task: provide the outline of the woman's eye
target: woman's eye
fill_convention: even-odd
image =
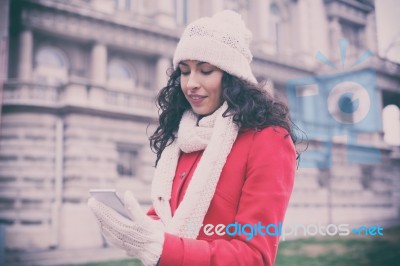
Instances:
[[[190,74],[190,71],[182,71],[181,69],[181,75],[184,75],[185,76]]]
[[[208,75],[212,73],[214,71],[212,70],[206,70],[208,71],[205,70],[200,71],[205,75]]]

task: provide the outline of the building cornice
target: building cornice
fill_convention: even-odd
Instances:
[[[325,3],[329,4],[333,2],[338,2],[338,3],[346,5],[354,9],[355,9],[368,13],[374,10],[374,4],[370,1],[366,1],[348,0],[325,0]]]
[[[153,23],[150,19],[148,24],[134,19],[129,19],[125,16],[118,16],[118,14],[114,14],[106,13],[96,10],[89,5],[84,2],[85,1],[80,1],[81,5],[73,5],[65,3],[61,1],[47,0],[21,0],[33,6],[47,8],[53,11],[63,11],[67,13],[76,14],[85,17],[101,21],[105,21],[116,24],[138,29],[144,30],[150,32],[157,33],[162,35],[175,37],[179,38],[180,34],[177,33],[175,29],[167,28],[163,27],[157,23]],[[134,17],[137,15],[133,12],[132,17]]]
[[[346,0],[325,0],[326,7],[326,11],[329,18],[334,18],[336,17],[353,23],[364,27],[367,23],[367,16],[374,10],[374,6],[369,4],[363,3],[358,2],[353,0],[352,1]]]
[[[130,118],[141,119],[147,121],[155,121],[157,114],[155,103],[155,96],[133,93],[120,92],[103,87],[88,84],[72,82],[61,86],[52,86],[16,80],[10,80],[5,85],[3,93],[3,107],[22,110],[29,108],[48,110],[54,110],[51,112],[63,112],[66,110],[76,110],[83,113],[105,115],[111,116],[115,118]]]
[[[156,55],[166,55],[172,56],[179,38],[179,34],[175,31],[168,29],[164,29],[155,25],[150,25],[110,15],[87,8],[74,6],[55,1],[41,0],[35,1],[29,0],[25,0],[22,10],[22,26],[35,30],[86,42],[97,42],[112,46],[117,46],[127,50],[138,51],[145,54]]]
[[[252,65],[252,67],[256,76],[260,76],[266,79],[270,79],[277,83],[285,84],[288,79],[296,77],[310,76],[314,73],[308,70],[295,67],[291,65],[281,63],[276,61],[268,60],[261,58],[254,58]]]

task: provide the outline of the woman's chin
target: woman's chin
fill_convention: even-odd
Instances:
[[[214,108],[207,108],[195,106],[190,106],[192,107],[192,111],[196,114],[203,117],[203,116],[207,116],[212,114],[221,106],[218,106]]]
[[[207,115],[208,111],[203,108],[200,108],[196,106],[192,106],[192,111],[196,114],[200,116],[202,116]]]
[[[207,116],[213,113],[216,110],[213,110],[213,111],[195,108],[192,108],[192,111],[197,115],[201,117]]]

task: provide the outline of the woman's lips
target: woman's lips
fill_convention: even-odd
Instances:
[[[198,105],[202,103],[202,101],[208,96],[194,95],[189,95],[188,97],[191,104],[196,105]]]

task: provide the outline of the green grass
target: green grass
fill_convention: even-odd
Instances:
[[[364,236],[313,238],[284,241],[280,243],[275,266],[364,266],[368,265],[385,266],[396,266],[400,265],[400,227],[396,228],[383,230],[384,236]],[[121,261],[114,261],[99,263],[86,264],[81,266],[140,266],[141,264],[136,260],[125,260]]]

